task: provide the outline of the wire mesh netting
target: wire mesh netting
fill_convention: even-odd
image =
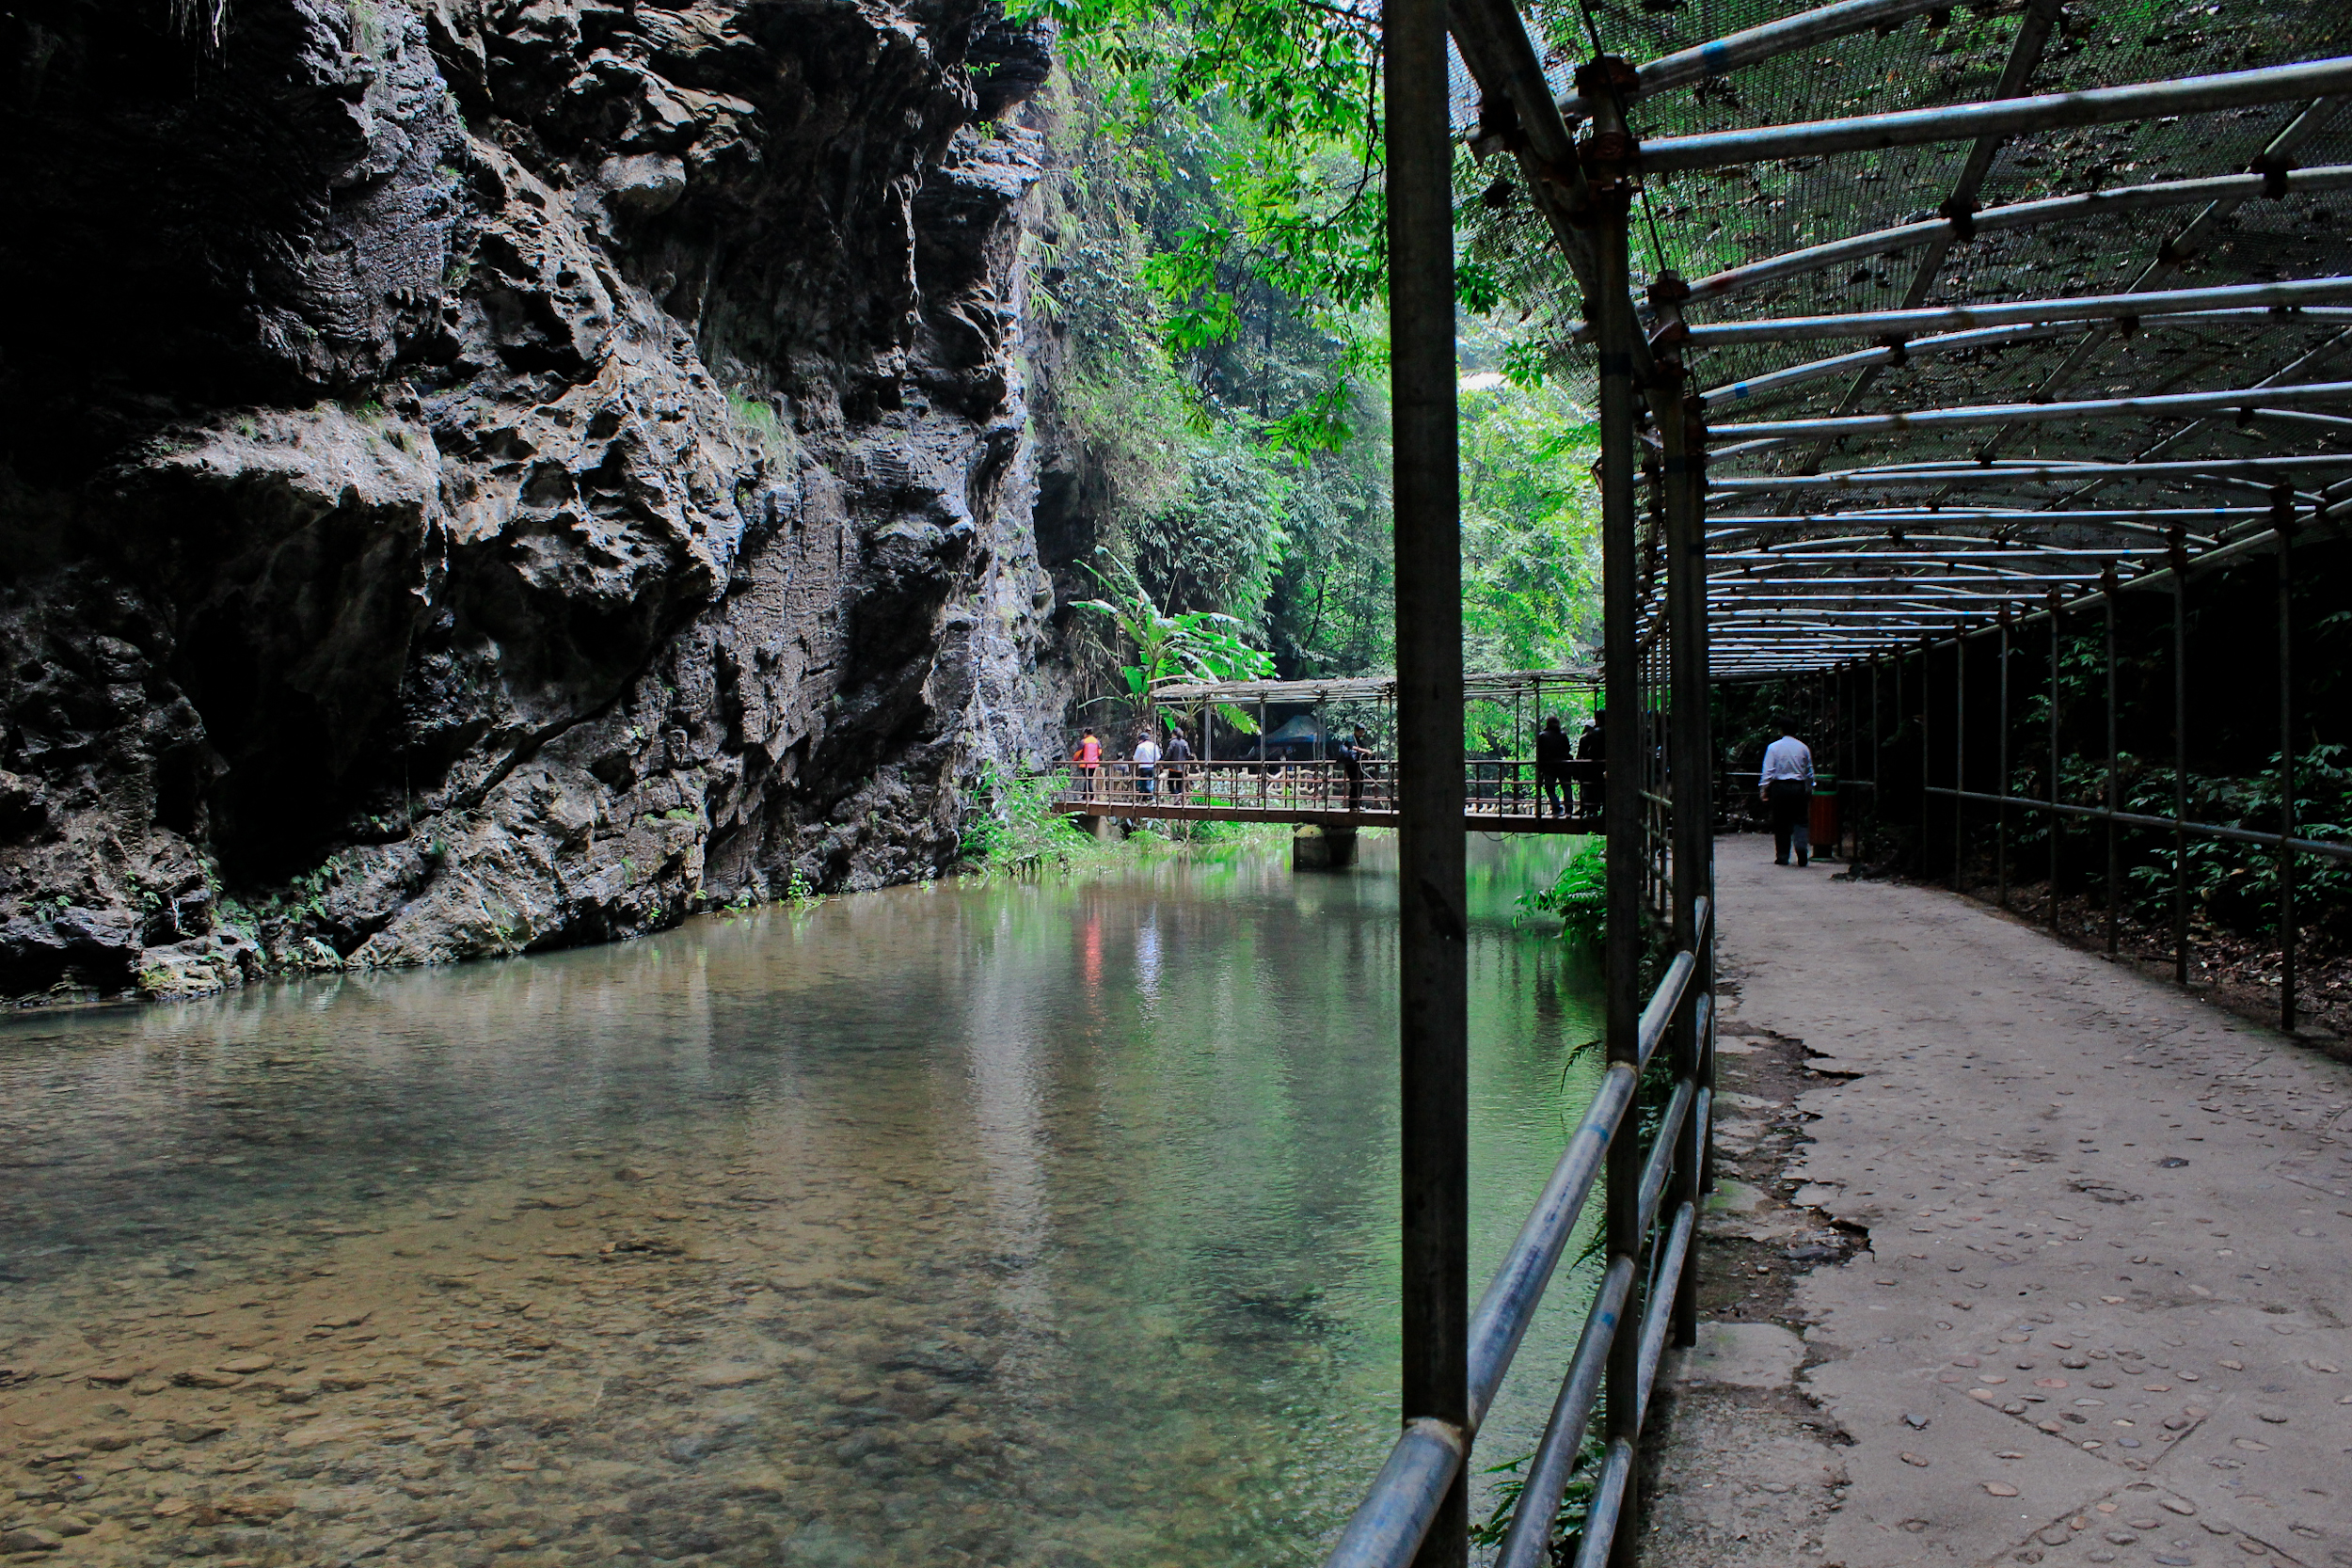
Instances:
[[[2352,289],[2289,309],[2220,300],[2193,313],[1688,345],[1691,386],[1710,394],[1709,534],[1735,557],[1803,553],[1804,562],[1726,558],[1716,565],[1721,625],[1772,634],[1729,662],[1750,669],[1867,651],[1994,612],[2001,594],[1950,578],[2007,578],[2024,599],[2164,565],[2170,545],[2195,555],[2271,528],[2280,504],[2300,512],[2351,493],[2352,442],[2352,409],[2324,400],[2177,414],[2127,413],[1821,434],[1741,435],[1754,421],[2238,390],[2328,382],[2352,365]],[[2352,102],[2307,96],[2249,106],[1647,176],[1630,227],[1637,297],[1664,271],[1701,285],[1685,314],[1693,326],[2344,277],[2352,207]],[[1632,100],[1627,118],[1645,140],[2235,72],[2352,55],[2352,8],[2335,0],[2224,0],[2216,4],[2069,0],[2061,7],[1881,8],[1879,24]],[[1534,305],[1559,374],[1589,397],[1594,356],[1574,344],[1585,302],[1470,76],[1456,67],[1454,103],[1464,260]],[[1583,5],[1540,0],[1527,21],[1556,97],[1572,98],[1574,67],[1596,50],[1647,63],[1809,9],[1744,0],[1664,0]],[[2163,191],[2010,228],[1997,211],[2021,203],[2239,175],[2228,194]],[[1797,251],[1910,225],[1912,231],[1718,293],[1704,279]],[[1770,603],[1761,584],[1829,579]],[[1939,466],[1950,474],[1882,480],[1873,472]]]

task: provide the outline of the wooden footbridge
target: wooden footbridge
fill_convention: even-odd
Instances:
[[[1096,818],[1283,823],[1321,827],[1327,834],[1399,824],[1393,676],[1325,681],[1251,682],[1162,687],[1149,695],[1146,716],[1126,729],[1104,728],[1102,763],[1070,768],[1054,803],[1063,815]],[[1548,800],[1536,772],[1534,739],[1547,718],[1557,718],[1573,746],[1598,685],[1597,671],[1566,668],[1474,674],[1464,679],[1465,728],[1484,744],[1464,761],[1463,828],[1475,832],[1596,834],[1603,765],[1597,757],[1570,762]],[[1146,732],[1164,751],[1181,734],[1193,755],[1141,765],[1128,758]]]

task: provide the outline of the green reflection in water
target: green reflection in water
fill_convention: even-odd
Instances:
[[[916,888],[692,926],[651,942],[449,971],[312,982],[172,1008],[22,1020],[0,1031],[0,1362],[34,1375],[0,1394],[26,1444],[123,1437],[74,1463],[55,1506],[85,1509],[123,1561],[206,1545],[270,1561],[381,1541],[395,1561],[652,1560],[1005,1564],[1311,1563],[1343,1520],[1394,1430],[1394,884],[1386,844],[1370,840],[1359,872],[1298,875],[1263,847],[1159,861],[1080,882]],[[1483,1280],[1526,1212],[1591,1085],[1565,1052],[1598,1032],[1597,975],[1553,940],[1511,926],[1515,895],[1551,877],[1568,843],[1474,840],[1471,861],[1473,1278]],[[1482,1446],[1489,1459],[1529,1448],[1573,1337],[1582,1291],[1565,1290],[1530,1336]],[[215,1387],[169,1379],[243,1356],[275,1363]],[[170,1422],[223,1429],[182,1444]]]

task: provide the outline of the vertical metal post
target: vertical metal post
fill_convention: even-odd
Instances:
[[[1917,816],[1919,863],[1916,873],[1924,879],[1929,868],[1928,852],[1931,799],[1928,792],[1931,783],[1931,698],[1933,687],[1931,665],[1932,644],[1930,639],[1922,636],[1918,652],[1921,664],[1919,682],[1920,721],[1919,727],[1919,800]]]
[[[1881,824],[1883,809],[1884,741],[1880,684],[1881,663],[1879,657],[1874,653],[1871,665],[1871,714],[1872,765],[1870,793],[1870,819],[1874,829]],[[1894,670],[1897,694],[1899,701],[1899,676],[1900,661],[1899,657],[1890,661]],[[1861,841],[1857,836],[1856,850],[1858,861],[1863,852]]]
[[[1258,703],[1258,792],[1259,809],[1263,812],[1268,806],[1270,758],[1268,747],[1267,703],[1262,691]],[[1402,732],[1402,720],[1400,716],[1400,736]]]
[[[1398,723],[1402,1188],[1402,1418],[1437,1419],[1468,1433],[1467,969],[1461,589],[1451,140],[1446,0],[1384,0],[1384,92],[1390,282]],[[1458,1475],[1414,1560],[1418,1568],[1461,1568],[1468,1560],[1467,1474]]]
[[[2115,814],[2122,809],[2122,790],[2117,790],[2117,773],[2120,769],[2115,744],[2115,620],[2122,583],[2115,575],[2115,565],[2100,572],[2101,600],[2107,608],[2107,957],[2115,957],[2122,934],[2122,905],[2124,901],[2124,863],[2115,842]]]
[[[2006,800],[2010,793],[2010,628],[2009,606],[2001,606],[1998,638],[1999,676],[1998,681],[1998,733],[1996,750],[1997,773],[1994,792],[1996,796],[1996,904],[2005,911],[2009,907],[2007,817]]]
[[[2278,869],[2280,955],[2280,1018],[2282,1030],[2291,1033],[2296,1028],[2296,913],[2295,896],[2295,853],[2288,842],[2296,832],[2292,614],[2292,492],[2287,493],[2277,522],[2278,544],[2277,569],[2279,637],[2278,664],[2280,746],[2280,842]]]
[[[1545,718],[1539,676],[1534,682],[1531,703],[1533,710],[1530,731],[1529,750],[1531,753],[1534,743],[1533,736],[1542,732]],[[1573,808],[1574,789],[1564,784],[1564,815],[1570,816],[1576,815]],[[1542,811],[1542,798],[1538,788],[1532,809],[1539,816]]]
[[[1695,999],[1712,993],[1711,941],[1698,942],[1694,918],[1699,899],[1712,897],[1712,832],[1706,551],[1704,514],[1706,433],[1700,404],[1682,390],[1680,364],[1668,360],[1658,379],[1661,441],[1665,448],[1665,523],[1670,617],[1674,909],[1677,945],[1692,951],[1697,965],[1672,1035],[1676,1077],[1702,1087],[1707,1084],[1708,1053]],[[1699,1199],[1706,1155],[1706,1131],[1695,1110],[1684,1121],[1674,1161],[1669,1213]],[[1674,1343],[1686,1347],[1695,1343],[1698,1324],[1699,1247],[1687,1250],[1673,1309]],[[1673,302],[1661,300],[1661,287],[1651,293],[1663,316]]]
[[[1642,657],[1638,642],[1637,593],[1640,567],[1637,516],[1634,357],[1637,338],[1631,300],[1628,230],[1631,191],[1623,167],[1631,150],[1622,108],[1639,82],[1629,62],[1602,55],[1577,71],[1577,86],[1595,112],[1581,151],[1590,180],[1596,253],[1595,297],[1587,306],[1597,325],[1601,467],[1605,704],[1606,983],[1605,1042],[1610,1063],[1636,1063],[1645,848]],[[1637,1443],[1640,1430],[1640,1334],[1631,1330],[1645,1313],[1638,1278],[1608,1353],[1605,1429],[1610,1442]],[[1633,1259],[1640,1252],[1639,1189],[1643,1155],[1637,1136],[1612,1138],[1606,1166],[1606,1240],[1611,1260]],[[1638,1533],[1631,1507],[1620,1514],[1612,1561],[1628,1564]]]
[[[2176,982],[2186,986],[2189,980],[2186,847],[2186,745],[2185,601],[2186,562],[2185,547],[2176,530],[2172,551],[2172,659],[2174,745],[2173,830],[2174,869],[2172,897],[2172,928]]]
[[[2048,920],[2053,934],[2060,930],[2059,891],[2061,815],[2057,809],[2059,802],[2060,727],[2059,705],[2060,673],[2060,595],[2054,590],[2047,598],[2049,624],[2048,746],[2049,752],[2047,795],[2052,808],[2047,816],[2048,847]]]
[[[1955,734],[1955,756],[1951,888],[1958,894],[1963,887],[1963,858],[1964,839],[1963,801],[1959,793],[1965,790],[1965,663],[1966,644],[1964,631],[1956,628],[1954,640],[1955,657],[1954,705]]]
[[[1837,769],[1832,776],[1837,779],[1837,842],[1829,845],[1832,856],[1843,856],[1847,851],[1847,776],[1854,770],[1847,763],[1847,732],[1854,725],[1849,698],[1849,667],[1840,664],[1829,676],[1833,696],[1830,700],[1830,732],[1837,740]]]

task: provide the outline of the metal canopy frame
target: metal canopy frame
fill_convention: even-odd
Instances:
[[[1471,1323],[1458,1315],[1465,1233],[1456,1104],[1463,1063],[1458,961],[1441,942],[1460,871],[1404,843],[1406,1390],[1403,1436],[1328,1560],[1334,1566],[1465,1564],[1464,1481],[1479,1420],[1606,1152],[1606,1273],[1497,1562],[1519,1568],[1549,1560],[1552,1519],[1596,1404],[1604,1445],[1575,1561],[1629,1562],[1635,1454],[1661,1347],[1692,1330],[1691,1216],[1705,1165],[1712,1066],[1709,682],[1818,675],[1874,683],[1887,655],[1951,649],[1953,709],[1965,712],[1967,651],[2042,621],[2054,668],[2064,616],[2104,610],[2133,590],[2163,591],[2177,632],[2190,578],[2258,554],[2278,559],[2282,623],[2292,541],[2334,535],[2352,513],[2352,423],[2324,366],[2351,345],[2352,8],[2341,0],[2222,0],[2153,21],[2142,0],[1990,0],[1962,8],[1899,0],[1706,0],[1652,9],[1578,0],[1387,0],[1401,707],[1430,702],[1432,744],[1444,738],[1459,623],[1423,589],[1453,583],[1454,419],[1443,363],[1454,335],[1450,249],[1538,305],[1555,372],[1597,410],[1603,577],[1610,1083]],[[1643,1063],[1671,1035],[1676,1089],[1651,1156],[1614,1132]],[[1430,200],[1431,38],[1451,35],[1452,205]],[[1645,927],[1680,951],[1645,1009],[1636,990]],[[1951,802],[2075,810],[1978,789],[1955,759]],[[2169,826],[2177,847],[2204,826],[2120,814],[2110,767],[2106,823]],[[1406,784],[1403,810],[1440,816],[1449,801]],[[2270,834],[2289,880],[2300,838]],[[2281,625],[2281,735],[2293,732]]]

